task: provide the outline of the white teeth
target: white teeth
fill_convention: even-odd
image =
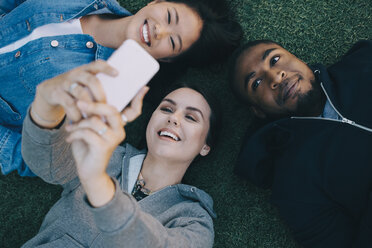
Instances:
[[[175,135],[172,133],[165,131],[161,131],[160,134],[160,136],[166,136],[171,138],[175,140],[175,141],[179,141],[179,138]]]
[[[143,36],[146,43],[150,42],[149,41],[148,32],[148,28],[147,24],[144,24],[143,26],[142,33],[143,31]]]

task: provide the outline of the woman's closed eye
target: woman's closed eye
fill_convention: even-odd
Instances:
[[[171,15],[169,9],[167,11],[167,19],[169,25],[171,22]]]
[[[170,36],[170,40],[172,49],[174,52],[175,48],[175,43],[173,38],[171,37],[173,36]]]
[[[159,109],[163,112],[168,113],[173,113],[173,109],[170,107],[162,107]]]
[[[174,19],[172,18],[172,14],[170,10],[168,8],[167,11],[167,19],[168,25],[172,24],[172,21],[176,24],[178,23],[178,15],[176,10],[172,11],[175,12],[176,17],[175,18],[176,21],[173,21]],[[171,46],[172,51],[175,51],[176,47],[176,45],[175,40],[173,36],[169,35],[170,46]]]
[[[185,118],[194,122],[197,122],[197,120],[193,115],[187,114],[185,117]]]

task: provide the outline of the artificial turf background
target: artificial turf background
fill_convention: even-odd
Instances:
[[[235,100],[228,87],[226,79],[226,65],[219,67],[212,67],[201,70],[189,70],[185,79],[204,84],[218,96],[224,111],[224,119],[220,142],[215,152],[209,157],[194,164],[186,175],[185,182],[199,187],[210,193],[215,202],[215,207],[218,217],[215,221],[215,247],[225,248],[232,247],[298,247],[273,207],[269,203],[270,191],[264,191],[238,178],[233,172],[234,163],[246,129],[249,125],[251,118],[247,110]],[[308,63],[319,62],[328,65],[336,61],[359,39],[372,39],[372,1],[368,0],[266,0],[228,0],[230,6],[236,14],[236,18],[242,26],[245,34],[244,41],[256,39],[271,39],[277,41]],[[0,176],[0,247],[18,247],[36,234],[46,213],[60,196],[61,188],[49,185],[36,178],[21,178],[14,173],[7,176]],[[145,124],[146,115],[150,115],[151,104],[147,103],[142,117],[128,127],[127,132],[128,137],[127,141],[135,145],[139,143]],[[133,13],[146,4],[146,0],[120,0],[121,4]]]

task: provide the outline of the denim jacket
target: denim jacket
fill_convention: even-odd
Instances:
[[[76,67],[98,59],[106,60],[114,50],[97,44],[91,36],[86,34],[73,34],[41,38],[29,42],[17,50],[0,55],[0,165],[2,173],[6,174],[16,169],[21,176],[33,175],[24,163],[21,154],[21,136],[22,124],[28,107],[33,100],[36,90],[36,86],[43,81],[68,71]],[[132,15],[114,0],[29,0],[19,4],[20,1],[0,0],[0,48],[29,35],[36,28],[46,24],[63,22],[90,14],[99,14],[110,13],[121,16]]]

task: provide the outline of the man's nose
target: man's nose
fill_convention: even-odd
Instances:
[[[286,76],[286,72],[283,70],[276,70],[278,71],[273,71],[270,76],[271,78],[270,88],[274,90],[281,84],[283,80]]]
[[[163,25],[157,24],[155,24],[155,30],[154,35],[155,39],[161,39],[165,37],[169,36],[169,35],[171,32],[170,28]]]

